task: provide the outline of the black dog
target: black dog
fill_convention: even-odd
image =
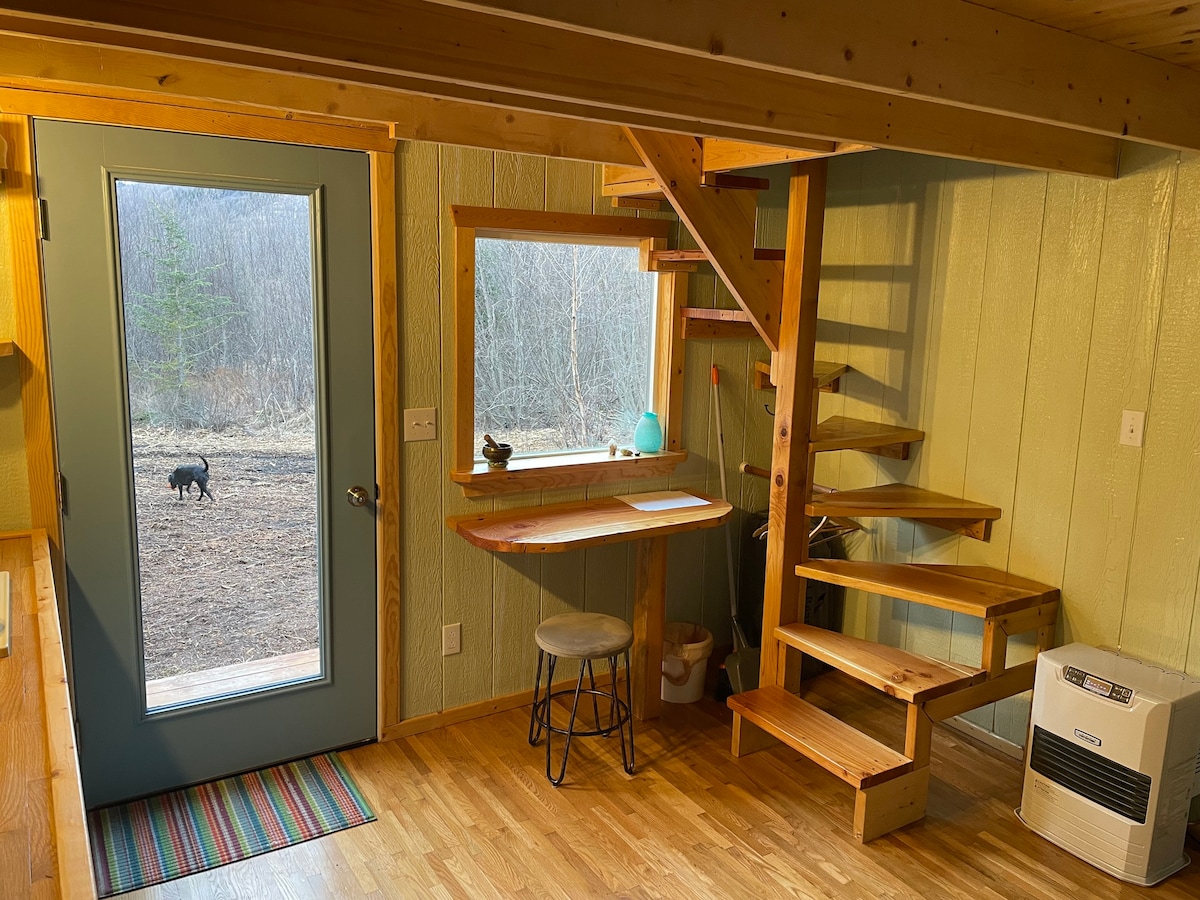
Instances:
[[[204,457],[200,456],[203,466],[195,465],[182,465],[178,467],[167,477],[170,487],[179,489],[179,499],[183,499],[184,490],[185,486],[190,496],[193,481],[197,484],[200,490],[200,494],[197,498],[198,503],[206,493],[215,503],[215,499],[207,487],[209,479],[209,466],[207,461]]]

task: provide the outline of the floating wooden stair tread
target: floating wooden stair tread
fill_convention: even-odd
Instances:
[[[997,507],[945,495],[901,483],[815,495],[806,506],[809,516],[837,515],[851,516],[954,519],[999,519],[1003,512]]]
[[[14,351],[14,342],[10,340],[0,340],[0,357],[12,355]]]
[[[867,591],[982,618],[990,618],[1033,607],[1058,598],[1058,589],[1025,579],[1009,580],[1005,573],[980,567],[962,567],[950,565],[925,565],[837,560],[811,560],[795,567],[799,576]]]
[[[814,389],[826,392],[835,393],[839,392],[840,386],[840,379],[850,369],[846,364],[817,360],[814,364]],[[755,387],[759,390],[775,390],[775,386],[771,379],[771,367],[769,362],[761,361],[754,361]]]
[[[729,697],[727,703],[734,712],[804,755],[855,788],[861,789],[890,780],[913,770],[913,762],[902,754],[878,742],[779,686],[768,686]]]
[[[886,455],[907,458],[907,448],[910,443],[924,440],[924,432],[918,429],[876,423],[840,416],[836,416],[819,423],[813,432],[809,450],[817,452],[851,449],[876,452],[887,449]]]
[[[776,638],[806,654],[814,657],[889,695],[910,703],[920,703],[961,689],[985,680],[987,670],[933,659],[899,649],[809,625],[794,624],[775,628]]]

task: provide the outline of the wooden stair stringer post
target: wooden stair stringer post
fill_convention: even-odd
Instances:
[[[785,276],[783,264],[774,260],[757,260],[754,253],[756,212],[756,198],[747,192],[703,186],[703,152],[700,138],[631,128],[625,128],[626,134],[678,214],[769,348],[774,351],[779,348],[780,314]]]
[[[779,349],[774,361],[777,384],[774,426],[762,632],[764,645],[761,655],[760,685],[778,685],[793,692],[799,689],[799,653],[781,643],[771,646],[776,627],[801,621],[806,581],[796,575],[796,566],[807,559],[808,516],[805,511],[812,482],[810,442],[816,392],[812,389],[816,342],[817,310],[824,217],[827,165],[823,159],[795,164],[791,178]],[[741,741],[741,730],[735,730],[732,752],[737,757],[758,748]]]

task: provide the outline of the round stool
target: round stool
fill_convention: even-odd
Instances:
[[[528,742],[534,746],[546,731],[546,776],[554,786],[560,785],[565,775],[572,738],[576,736],[608,736],[615,730],[619,732],[624,771],[633,775],[635,762],[634,755],[629,650],[633,640],[632,628],[619,618],[597,613],[566,613],[549,618],[540,624],[535,633],[539,651]],[[555,665],[560,657],[582,660],[576,688],[552,692]],[[555,697],[573,695],[570,719],[566,728],[554,727],[551,721],[551,705]],[[588,730],[575,730],[580,696],[591,694],[596,728]],[[610,691],[597,690],[592,662],[600,659],[607,660],[611,677]],[[557,779],[552,775],[551,754],[551,737],[554,733],[565,736],[562,761]],[[617,659],[622,653],[624,657],[626,687],[624,700],[618,696]],[[601,723],[599,697],[610,701],[606,725]],[[546,674],[544,694],[540,689],[544,662]],[[583,689],[585,671],[590,679],[590,689]],[[625,741],[625,727],[629,725],[628,750]]]

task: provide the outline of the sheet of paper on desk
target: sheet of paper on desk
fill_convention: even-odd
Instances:
[[[709,501],[703,499],[682,491],[657,491],[626,495],[619,495],[615,498],[620,500],[639,510],[646,511],[657,511],[709,505]]]

